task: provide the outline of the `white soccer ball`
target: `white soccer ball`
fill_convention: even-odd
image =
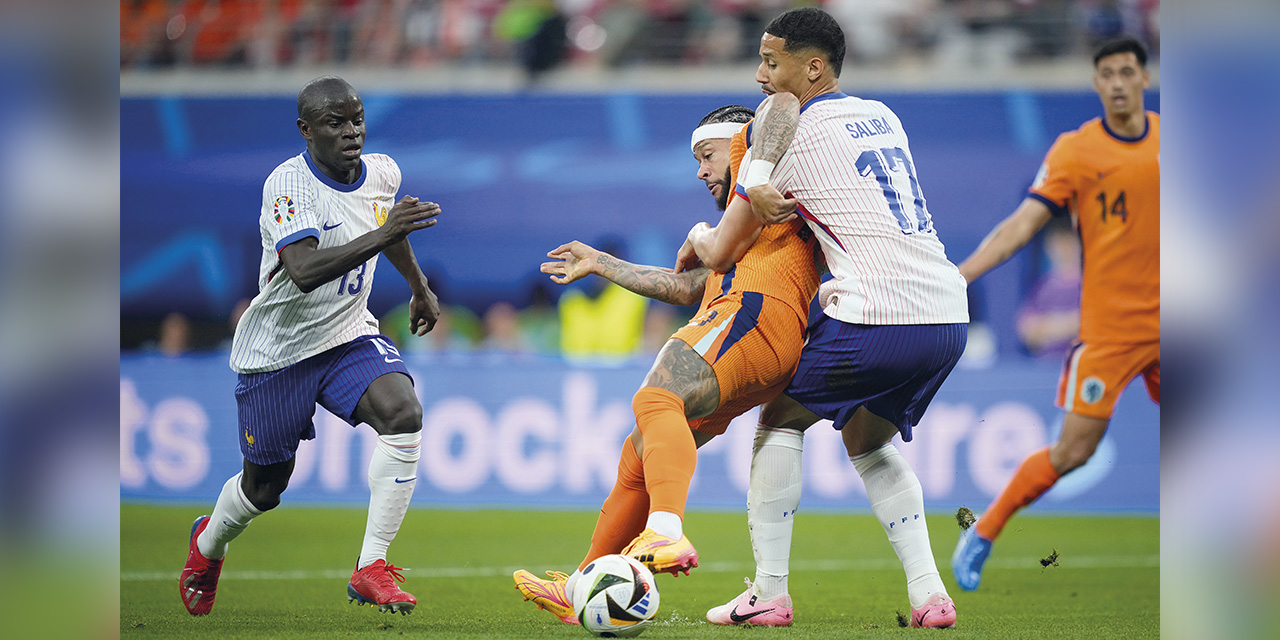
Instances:
[[[584,628],[598,637],[632,637],[638,635],[649,625],[659,606],[659,597],[653,574],[639,561],[624,555],[615,554],[600,557],[586,566],[575,585],[571,598],[575,613]]]

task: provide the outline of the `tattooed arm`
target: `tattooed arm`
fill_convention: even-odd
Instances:
[[[752,159],[743,180],[753,213],[765,224],[776,224],[794,218],[798,203],[796,199],[784,198],[769,181],[773,168],[790,146],[797,130],[800,108],[799,100],[791,93],[774,93],[764,100],[757,111],[753,131],[751,154]]]
[[[703,266],[679,274],[667,269],[630,263],[577,241],[560,246],[546,255],[556,261],[543,263],[540,270],[551,275],[551,280],[559,284],[568,284],[591,274],[599,275],[637,294],[670,304],[683,306],[698,303],[702,297],[710,270]]]

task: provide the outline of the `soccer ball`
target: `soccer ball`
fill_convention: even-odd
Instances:
[[[583,627],[598,637],[632,637],[638,635],[649,625],[659,606],[659,597],[653,574],[640,562],[628,556],[616,554],[599,557],[585,567],[571,595],[574,611]]]

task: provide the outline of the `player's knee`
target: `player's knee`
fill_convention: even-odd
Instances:
[[[279,487],[270,483],[262,483],[260,484],[250,483],[243,487],[245,496],[256,509],[263,512],[271,510],[279,506],[284,487]]]
[[[385,435],[392,434],[398,434],[415,433],[421,431],[422,427],[423,409],[415,398],[407,398],[388,407],[380,414],[381,422],[379,432]]]
[[[1087,463],[1096,450],[1097,443],[1090,441],[1079,441],[1068,443],[1059,443],[1060,454],[1056,470],[1061,476]]]

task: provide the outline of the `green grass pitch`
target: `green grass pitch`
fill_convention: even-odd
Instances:
[[[208,508],[129,505],[121,507],[120,628],[122,638],[553,638],[589,638],[581,628],[566,626],[520,598],[509,576],[515,568],[572,570],[587,547],[596,514],[584,512],[411,509],[389,556],[394,564],[411,567],[405,587],[417,596],[420,606],[408,617],[348,604],[344,591],[363,536],[364,510],[286,506],[258,520],[231,546],[213,614],[199,618],[187,615],[178,596],[176,579],[184,561],[191,521]],[[1154,638],[1159,636],[1159,521],[1155,518],[1022,516],[1013,519],[996,546],[980,591],[966,594],[953,585],[948,564],[958,529],[950,513],[930,513],[929,526],[939,567],[958,608],[958,625],[952,630],[900,629],[897,614],[910,615],[902,569],[877,522],[868,514],[801,513],[796,520],[790,586],[796,609],[791,629],[717,627],[704,621],[705,610],[730,600],[743,590],[743,577],[755,574],[744,513],[690,512],[685,529],[700,551],[702,565],[686,577],[658,576],[661,607],[645,638],[902,638],[938,634],[947,638]],[[1040,560],[1058,551],[1058,566],[1042,567]]]

